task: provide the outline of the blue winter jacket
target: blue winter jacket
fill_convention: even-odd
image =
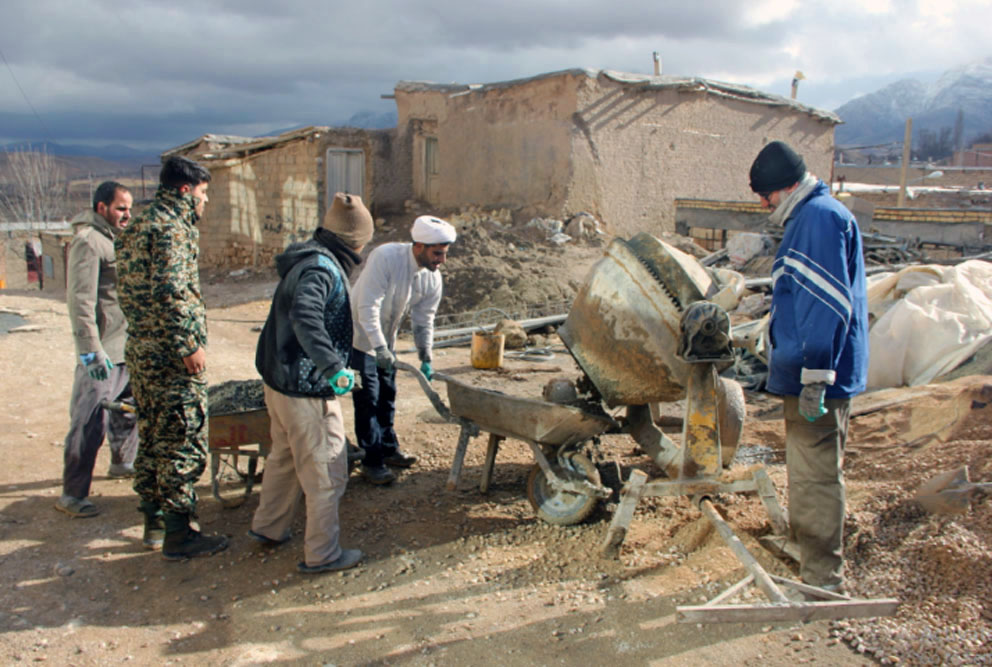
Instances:
[[[826,389],[826,398],[851,397],[865,390],[868,370],[868,317],[865,273],[860,230],[854,217],[844,206],[829,194],[828,186],[820,181],[809,196],[796,206],[786,223],[784,236],[773,265],[773,296],[769,332],[771,346],[767,392],[780,395],[798,395],[802,390],[801,375],[803,369],[836,371],[835,382]]]

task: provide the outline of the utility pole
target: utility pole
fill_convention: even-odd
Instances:
[[[908,174],[908,170],[911,157],[912,125],[912,119],[907,117],[905,128],[904,140],[902,158],[902,166],[900,174],[900,186],[897,199],[897,207],[901,208],[905,205]]]
[[[797,70],[794,75],[791,86],[791,99],[796,99],[798,89],[799,81],[806,79],[804,75],[801,71]]]

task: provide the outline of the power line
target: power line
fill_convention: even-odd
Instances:
[[[22,96],[41,126],[48,142],[52,143],[51,134],[43,120],[29,99],[16,77],[1,48],[0,50],[0,59],[2,59],[8,70],[15,84]]]

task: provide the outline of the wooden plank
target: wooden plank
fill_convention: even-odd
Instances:
[[[788,531],[788,522],[784,511],[779,502],[774,484],[762,465],[751,472],[759,496],[768,513],[773,532],[777,535],[786,535]]]
[[[713,606],[718,605],[725,600],[730,598],[754,581],[754,576],[749,573],[746,577],[724,591],[716,597],[704,604],[704,606]]]
[[[894,615],[900,603],[895,599],[884,598],[871,600],[833,601],[777,604],[735,605],[709,605],[676,607],[676,622],[685,623],[739,623],[807,621],[849,618],[882,617]]]
[[[647,474],[635,468],[631,473],[625,486],[619,506],[615,511],[602,548],[603,557],[616,558],[619,554],[619,550],[624,540],[642,491],[648,478]]]
[[[663,482],[653,482],[646,485],[642,491],[642,497],[662,496],[695,495],[710,495],[722,493],[740,493],[753,492],[757,489],[753,480],[738,480],[727,483],[701,479],[694,480]]]

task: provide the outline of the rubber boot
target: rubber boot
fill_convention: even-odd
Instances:
[[[213,536],[206,536],[191,528],[189,524],[190,516],[185,514],[165,513],[163,517],[165,526],[165,535],[162,550],[162,555],[165,560],[185,560],[191,558],[210,555],[226,549],[228,545],[227,537],[221,535]]]
[[[142,501],[139,505],[139,510],[144,514],[144,530],[142,542],[145,548],[151,550],[156,550],[162,547],[165,535],[165,526],[161,509],[153,503],[146,501]]]

